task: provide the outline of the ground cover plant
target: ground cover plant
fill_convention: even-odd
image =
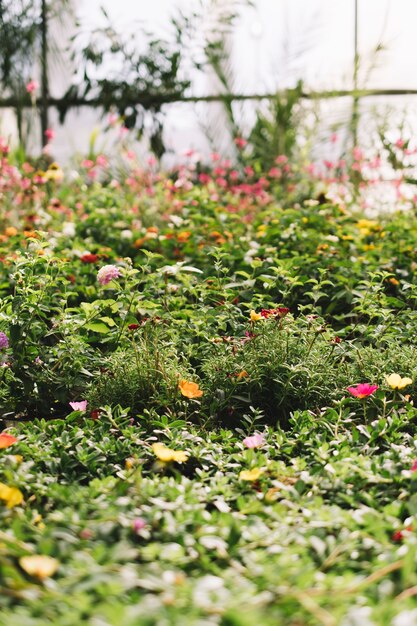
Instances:
[[[236,167],[214,153],[210,166],[194,159],[176,170],[163,175],[152,161],[145,169],[130,151],[114,163],[100,153],[82,161],[72,179],[44,156],[44,162],[17,161],[2,140],[0,180],[0,502],[0,624],[113,625],[218,624],[223,626],[279,623],[291,625],[416,624],[416,392],[417,388],[416,309],[417,220],[415,199],[397,176],[392,183],[396,198],[389,211],[367,211],[370,189],[376,185],[375,161],[355,149],[351,163],[298,164],[279,154],[272,168],[264,172],[255,161]],[[390,151],[412,150],[404,143],[388,147]]]

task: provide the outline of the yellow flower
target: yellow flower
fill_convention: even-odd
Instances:
[[[203,391],[199,389],[199,387],[197,383],[187,381],[183,379],[179,383],[179,387],[182,395],[190,399],[194,398],[198,398],[203,395]]]
[[[22,492],[18,489],[14,487],[10,487],[0,482],[0,500],[3,500],[6,504],[7,508],[12,508],[17,505],[21,504],[23,500],[23,496]]]
[[[32,555],[19,558],[19,563],[22,569],[28,574],[42,580],[52,576],[57,570],[59,566],[59,562],[55,558],[43,555]]]
[[[250,320],[253,322],[259,321],[261,318],[262,317],[260,313],[257,313],[253,310],[251,310],[250,313]]]
[[[44,175],[47,180],[60,181],[64,177],[64,173],[57,163],[52,163],[48,168]]]
[[[256,481],[263,473],[265,471],[259,468],[254,468],[251,470],[244,470],[240,472],[239,477],[241,480],[248,481]]]
[[[364,219],[360,219],[357,223],[357,228],[358,228],[361,235],[366,236],[367,236],[373,232],[380,230],[382,230],[380,226],[376,221],[372,220]]]
[[[128,470],[132,469],[134,467],[135,463],[135,459],[131,457],[130,457],[126,459],[125,460],[125,469]]]
[[[387,384],[393,389],[402,389],[407,386],[413,383],[412,379],[407,377],[403,378],[398,374],[392,374],[390,375],[385,377],[386,379]]]
[[[171,449],[159,442],[152,445],[152,449],[156,457],[161,461],[166,463],[169,462],[174,461],[178,463],[182,463],[188,461],[188,456],[186,452],[182,451],[176,451]]]

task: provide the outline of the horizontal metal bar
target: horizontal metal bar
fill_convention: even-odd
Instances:
[[[125,103],[129,105],[160,106],[164,104],[175,103],[224,102],[271,99],[291,93],[292,89],[263,94],[221,94],[202,96],[181,96],[177,94],[148,94],[144,95]],[[384,90],[372,89],[364,90],[341,90],[323,91],[301,92],[299,98],[312,100],[329,99],[345,97],[360,98],[387,96],[400,96],[417,95],[417,89],[390,89]],[[55,98],[49,97],[46,102],[48,107],[55,107],[59,109],[67,109],[86,106],[91,107],[99,107],[103,105],[103,101],[99,98]],[[14,97],[0,99],[0,108],[16,108],[21,107],[28,108],[41,103],[40,99],[32,101],[28,98],[21,99]],[[116,98],[113,102],[106,99],[106,105],[112,104],[117,105],[118,101]]]

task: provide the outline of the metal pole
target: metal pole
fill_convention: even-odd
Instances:
[[[41,134],[41,143],[42,147],[47,144],[47,140],[45,132],[48,127],[48,102],[49,96],[48,73],[48,43],[47,39],[48,35],[48,23],[47,4],[46,0],[42,0],[41,5],[41,22],[40,26],[41,30],[41,87],[40,110]]]
[[[358,0],[354,0],[354,55],[353,78],[353,91],[358,92],[358,76],[359,62],[358,39],[358,26],[359,22],[358,15]],[[356,146],[358,141],[359,106],[359,98],[354,94],[353,100],[352,113],[351,126],[353,146]]]

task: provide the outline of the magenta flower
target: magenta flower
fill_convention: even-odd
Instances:
[[[243,441],[243,444],[248,448],[255,448],[260,447],[265,444],[265,439],[263,435],[261,434],[254,434],[256,435],[246,437]]]
[[[0,332],[0,349],[4,349],[8,347],[9,345],[9,341],[7,336],[4,332]]]
[[[113,280],[120,276],[120,272],[119,268],[113,265],[106,265],[101,268],[98,272],[97,276],[98,282],[102,285],[106,285]]]
[[[378,389],[378,385],[372,385],[368,383],[362,383],[354,387],[348,387],[347,389],[351,395],[360,399],[363,399],[370,396]]]
[[[417,458],[413,463],[410,469],[410,471],[414,471],[413,472],[417,471]]]
[[[72,402],[69,403],[73,411],[85,411],[87,406],[87,402],[86,400],[82,400],[84,401]]]

